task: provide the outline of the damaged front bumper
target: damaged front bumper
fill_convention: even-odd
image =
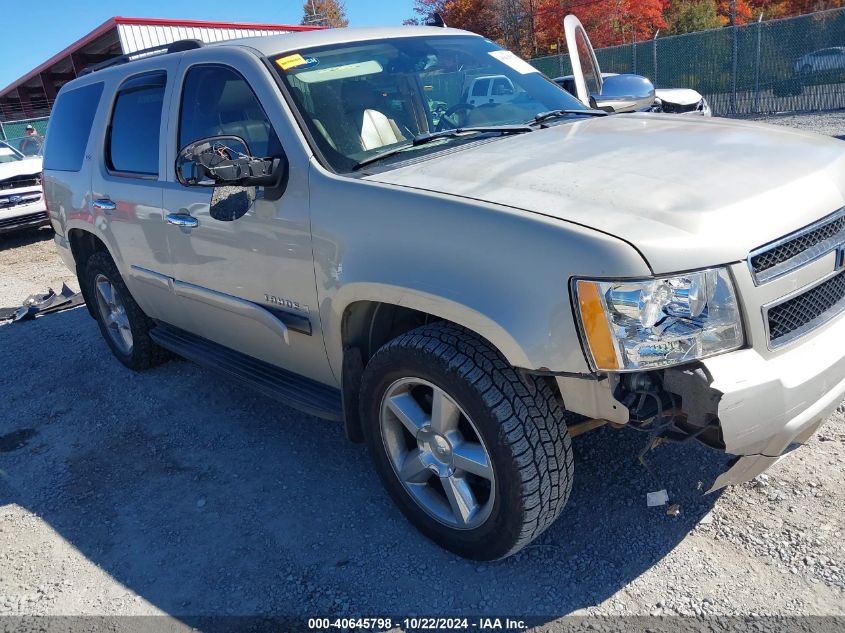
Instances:
[[[722,394],[718,404],[718,418],[726,452],[740,457],[729,470],[716,479],[710,491],[752,479],[809,439],[825,419],[845,398],[845,318],[841,317],[808,340],[798,342],[791,348],[773,357],[764,358],[752,348],[705,360],[702,364],[710,378],[709,388]]]
[[[845,314],[775,354],[765,355],[753,348],[742,349],[685,366],[650,373],[617,375],[595,380],[564,376],[555,376],[566,409],[593,419],[609,421],[617,426],[635,425],[652,430],[655,436],[670,441],[681,441],[693,437],[711,447],[737,457],[729,469],[715,480],[707,492],[753,479],[809,439],[845,397]],[[656,410],[639,407],[638,403],[663,402],[663,418]],[[635,394],[649,392],[651,397],[643,399]]]

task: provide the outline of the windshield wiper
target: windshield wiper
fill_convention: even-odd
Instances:
[[[440,139],[458,137],[475,133],[498,133],[504,135],[525,133],[535,131],[528,125],[502,125],[500,126],[476,126],[451,129],[417,135],[408,143],[364,159],[355,164],[352,169],[353,171],[367,165],[399,154],[411,148],[427,144]]]
[[[527,123],[532,124],[539,124],[551,119],[560,118],[573,115],[593,117],[598,117],[607,116],[609,113],[603,110],[585,109],[558,109],[537,114],[532,120]]]
[[[462,136],[471,133],[481,133],[490,132],[504,134],[516,134],[534,131],[529,125],[502,125],[500,126],[484,126],[462,127],[453,129],[449,129],[431,133],[420,134],[413,139],[413,146],[422,145],[443,138]]]

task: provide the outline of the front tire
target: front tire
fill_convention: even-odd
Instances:
[[[161,363],[167,358],[166,352],[155,344],[148,334],[155,324],[139,307],[130,293],[114,262],[108,253],[100,251],[93,254],[86,263],[84,282],[87,288],[86,298],[93,303],[93,313],[103,336],[115,357],[129,369],[140,371]]]
[[[539,536],[558,516],[568,500],[573,478],[573,456],[564,413],[547,382],[535,377],[521,377],[489,343],[468,330],[443,322],[420,327],[387,343],[369,361],[362,379],[361,404],[365,435],[374,465],[389,493],[406,517],[424,534],[443,547],[463,557],[478,560],[494,560],[511,555]]]

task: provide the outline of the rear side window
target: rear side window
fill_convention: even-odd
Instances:
[[[487,96],[490,80],[488,79],[484,79],[482,80],[477,80],[474,85],[471,96],[476,97],[482,97]]]
[[[80,171],[93,121],[103,90],[103,83],[95,83],[60,94],[52,110],[44,153],[43,169],[62,171]]]
[[[166,72],[156,72],[130,78],[121,85],[116,96],[106,144],[106,162],[109,169],[117,172],[147,175],[158,175],[159,167],[159,144],[163,102],[166,83]]]

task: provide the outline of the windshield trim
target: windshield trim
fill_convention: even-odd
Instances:
[[[439,146],[444,146],[451,141],[468,139],[476,135],[495,134],[502,136],[506,136],[533,132],[534,128],[528,125],[505,125],[501,126],[456,128],[421,134],[409,140],[383,152],[372,155],[359,161],[352,166],[351,171],[358,171],[370,164],[382,161],[422,147],[442,141],[439,145],[432,145],[435,149]]]
[[[390,160],[403,156],[403,153],[387,157],[385,161],[379,161],[365,165],[355,171],[343,172],[333,172],[344,177],[362,178],[423,162],[461,151],[468,150],[483,145],[519,136],[521,135],[507,134],[509,135],[483,135],[466,137],[459,139],[460,143],[446,143],[439,145],[418,146],[418,152],[411,152],[399,160]],[[457,139],[443,139],[452,141]]]

